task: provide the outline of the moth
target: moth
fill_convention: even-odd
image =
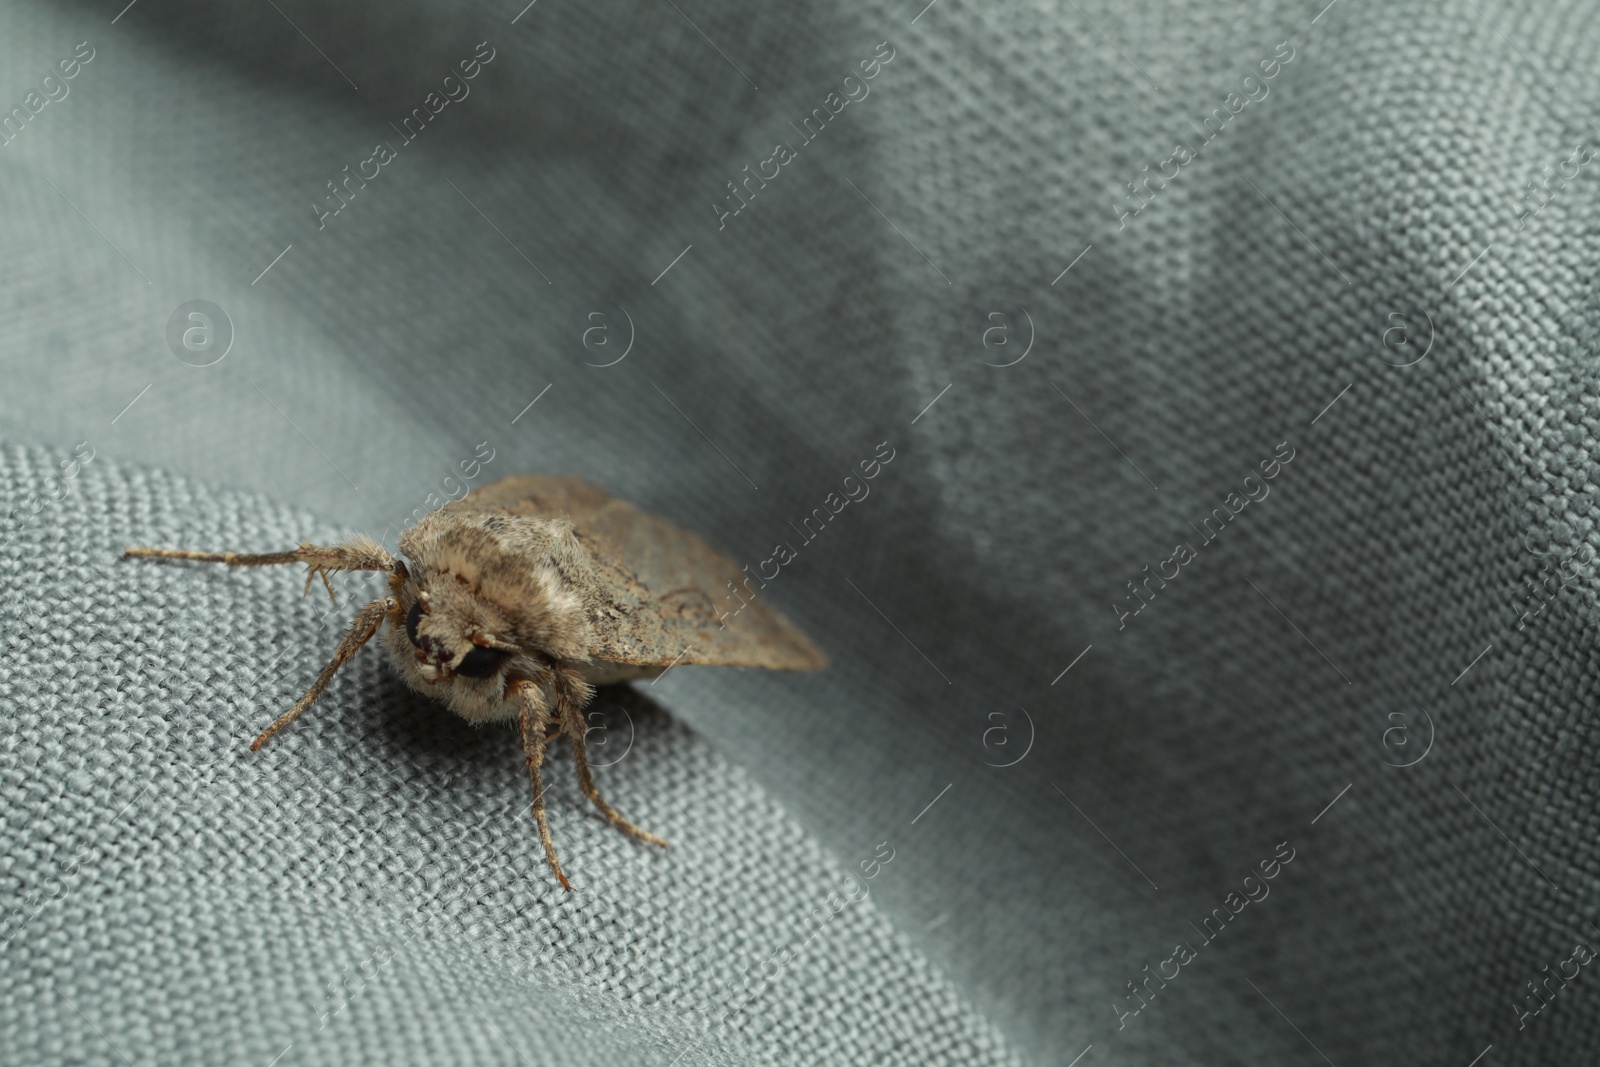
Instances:
[[[630,837],[665,848],[666,841],[633,825],[600,795],[587,761],[583,712],[596,686],[656,677],[678,663],[805,671],[825,667],[827,657],[807,636],[762,599],[742,597],[750,578],[738,565],[694,534],[575,477],[522,475],[486,485],[424,516],[399,537],[399,559],[374,540],[357,534],[329,547],[305,543],[288,552],[248,553],[129,547],[123,556],[213,562],[239,567],[302,563],[308,567],[305,592],[319,576],[332,596],[329,571],[380,571],[388,573],[389,594],[362,607],[331,658],[303,696],[251,742],[254,751],[310,708],[334,676],[369,640],[379,635],[404,683],[475,724],[516,720],[533,795],[531,808],[550,867],[565,890],[573,889],[560,866],[548,825],[540,775],[547,744],[564,734],[569,739],[581,790],[606,820]],[[744,605],[731,626],[716,604],[726,588]]]

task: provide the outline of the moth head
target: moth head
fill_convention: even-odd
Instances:
[[[390,579],[403,621],[404,643],[397,634],[391,645],[410,677],[430,685],[450,682],[452,690],[488,693],[503,686],[510,672],[537,672],[550,660],[586,660],[592,639],[583,590],[593,580],[589,562],[566,520],[492,515],[454,516],[434,513],[402,537],[400,547],[409,559],[397,564]]]
[[[469,583],[453,580],[428,582],[411,576],[404,563],[397,563],[394,583],[404,616],[404,630],[416,671],[424,681],[437,684],[457,679],[482,680],[498,679],[522,649],[508,637],[509,620],[493,601],[475,594]]]

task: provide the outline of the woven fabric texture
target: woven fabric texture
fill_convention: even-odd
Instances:
[[[67,842],[99,849],[5,950],[0,1040],[37,1058],[147,1061],[284,1055],[278,1066],[407,1056],[418,1062],[974,1062],[1013,1055],[1035,1064],[1578,1064],[1594,1062],[1600,1013],[1579,942],[1597,950],[1597,521],[1595,69],[1600,13],[1591,3],[1304,0],[612,4],[142,0],[133,6],[30,0],[0,7],[0,108],[19,104],[84,41],[94,55],[0,152],[0,419],[13,509],[84,442],[97,456],[7,549],[4,900],[8,915],[50,887]],[[584,815],[569,777],[554,775],[559,840],[583,888],[552,896],[530,843],[514,750],[398,689],[372,654],[337,682],[318,711],[253,760],[238,747],[310,678],[347,617],[298,596],[297,577],[115,562],[118,538],[261,550],[358,529],[386,541],[490,451],[476,478],[572,471],[701,533],[761,574],[767,595],[826,647],[833,665],[814,676],[675,669],[631,709],[636,744],[602,783],[622,809],[675,842],[658,857]],[[896,858],[755,1005],[720,1026],[730,982],[781,944],[789,922],[886,841]],[[318,1034],[316,998],[388,944],[398,957]],[[223,310],[233,341],[219,361],[180,344],[190,300]],[[203,768],[190,753],[213,721],[227,727]],[[844,479],[882,453],[865,497]]]
[[[92,463],[7,546],[9,666],[0,680],[9,714],[0,738],[0,834],[7,842],[3,1062],[254,1062],[513,1063],[1021,1063],[1002,1039],[879,911],[870,890],[894,870],[894,845],[854,862],[832,858],[750,779],[642,694],[604,689],[591,717],[594,758],[610,800],[672,842],[665,854],[627,840],[592,814],[559,747],[546,776],[548,804],[575,893],[554,884],[528,814],[520,744],[512,727],[474,729],[405,689],[370,651],[299,726],[253,756],[247,740],[309,681],[340,626],[323,597],[299,599],[300,576],[117,560],[125,543],[193,538],[273,543],[336,533],[308,517],[235,494],[211,494],[183,480]],[[6,492],[16,496],[58,473],[55,456],[11,447],[0,462]],[[345,598],[367,593],[359,579],[342,583]]]

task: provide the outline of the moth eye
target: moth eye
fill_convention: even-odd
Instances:
[[[422,606],[420,602],[415,603],[408,613],[405,624],[408,637],[414,646],[419,646],[417,627],[423,613]]]
[[[503,650],[479,646],[474,646],[453,670],[456,674],[473,678],[481,678],[490,676],[509,658],[510,653]]]

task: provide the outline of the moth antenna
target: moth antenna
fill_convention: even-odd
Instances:
[[[396,561],[382,546],[360,535],[346,538],[333,547],[301,543],[296,550],[270,553],[211,552],[168,548],[132,547],[125,549],[124,558],[160,558],[222,563],[229,566],[265,566],[292,563],[305,563],[309,568],[304,593],[309,591],[313,576],[319,577],[336,605],[337,599],[328,576],[328,571],[373,570],[392,571]]]
[[[265,729],[250,745],[252,751],[258,750],[265,742],[298,717],[318,698],[339,668],[351,659],[380,628],[386,615],[396,609],[398,603],[392,598],[384,598],[372,602],[365,606],[350,626],[331,660],[324,668],[307,692],[287,711]]]
[[[218,552],[165,548],[130,546],[124,552],[124,558],[162,558],[224,563],[231,566],[258,566],[297,562],[299,555],[298,551],[246,554],[229,551]]]

